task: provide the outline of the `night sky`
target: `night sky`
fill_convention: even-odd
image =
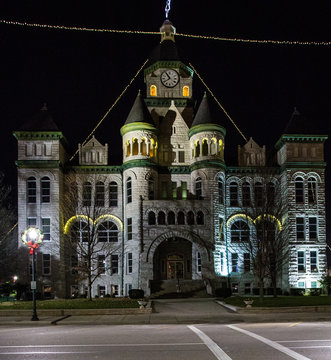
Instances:
[[[11,133],[17,129],[46,103],[53,118],[68,140],[74,152],[115,100],[159,42],[161,35],[135,35],[55,30],[22,27],[0,23],[0,92],[2,169],[6,175],[7,182],[16,184],[16,141]],[[313,125],[316,134],[329,134],[331,115],[331,97],[330,46],[303,46],[263,44],[251,44],[177,37],[176,42],[182,61],[187,64],[191,62],[248,139],[251,135],[257,143],[271,149],[279,138],[290,120],[294,107],[303,115],[309,126]],[[306,2],[293,0],[232,1],[188,1],[172,0],[169,17],[179,33],[249,39],[305,41],[331,41],[331,3],[327,1]],[[0,19],[33,23],[82,27],[150,31],[158,31],[165,18],[165,0],[123,1],[28,1],[2,0],[0,4]],[[124,123],[139,89],[145,92],[142,72],[94,135],[103,143],[109,143],[109,164],[122,164],[120,128]],[[222,124],[227,130],[225,151],[228,164],[236,165],[237,144],[243,145],[244,141],[230,122],[223,120]],[[193,94],[199,105],[204,89],[198,78],[194,77]],[[326,144],[326,160],[330,159],[331,139]],[[328,208],[331,209],[330,193],[327,188]],[[331,177],[331,166],[327,171],[329,185]]]

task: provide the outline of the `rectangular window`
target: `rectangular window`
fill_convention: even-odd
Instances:
[[[43,275],[50,275],[51,273],[51,258],[50,254],[42,254],[42,269]]]
[[[182,198],[184,200],[188,199],[187,198],[187,182],[181,182]]]
[[[41,202],[44,203],[50,203],[50,181],[48,177],[43,177],[41,180]]]
[[[44,236],[43,239],[43,241],[50,241],[50,218],[42,218],[41,221],[42,229],[41,229]]]
[[[220,269],[221,273],[224,273],[225,269],[224,253],[222,251],[220,254]]]
[[[100,297],[104,297],[106,294],[106,286],[102,285],[99,285],[98,290],[98,296]]]
[[[28,218],[27,221],[27,227],[35,227],[37,224],[37,219],[35,218]]]
[[[132,288],[132,284],[128,283],[126,285],[125,283],[126,295],[127,296],[129,296],[129,292]]]
[[[310,271],[313,272],[318,272],[317,259],[317,251],[310,251]]]
[[[311,281],[311,288],[317,288],[317,282],[315,281]]]
[[[119,205],[118,204],[118,187],[116,182],[111,182],[109,185],[109,205],[110,207]]]
[[[168,186],[168,182],[164,181],[162,181],[161,184],[161,195],[162,199],[167,199],[168,195],[167,186]]]
[[[28,203],[36,203],[36,179],[31,177],[27,181],[27,199]]]
[[[184,163],[185,161],[185,152],[183,151],[178,151],[178,162],[180,163]]]
[[[239,284],[237,283],[233,283],[231,284],[232,290],[232,294],[238,294],[239,292]]]
[[[127,253],[126,262],[126,266],[127,274],[131,274],[133,269],[133,260],[132,253]]]
[[[118,255],[114,254],[115,255],[111,255],[111,273],[113,274],[117,274],[118,272],[119,265],[118,267],[119,262]]]
[[[231,262],[232,268],[232,272],[238,272],[238,254],[236,253],[232,253],[231,256]]]
[[[298,284],[298,288],[305,288],[305,282],[303,281],[299,281]]]
[[[127,218],[127,240],[132,240],[132,218]]]
[[[298,270],[298,272],[305,272],[305,252],[303,251],[298,251],[297,254]]]
[[[111,285],[111,295],[116,296],[120,295],[119,294],[119,290],[118,292],[119,288],[118,285]]]
[[[316,240],[317,238],[317,218],[315,217],[309,217],[309,240]]]
[[[172,198],[175,199],[177,198],[177,184],[176,182],[172,182]]]
[[[200,252],[198,252],[196,253],[197,269],[197,273],[201,273],[201,256]]]
[[[244,284],[245,288],[244,291],[245,295],[247,295],[251,294],[251,283],[246,283]]]
[[[305,219],[302,217],[297,217],[296,220],[296,234],[297,240],[304,240],[305,238]]]
[[[250,254],[248,253],[244,253],[244,272],[250,272]]]
[[[98,274],[105,274],[106,270],[106,262],[105,255],[98,255]]]

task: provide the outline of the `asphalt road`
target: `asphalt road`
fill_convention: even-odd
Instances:
[[[156,359],[160,360],[173,359],[205,360],[209,359],[234,360],[284,360],[291,359],[304,360],[308,359],[321,360],[331,359],[331,322],[315,322],[303,323],[296,323],[261,323],[228,325],[224,324],[196,324],[186,325],[182,324],[132,325],[82,325],[32,326],[13,326],[0,328],[0,359],[12,359],[23,360],[36,359],[59,360],[84,359],[141,360]]]

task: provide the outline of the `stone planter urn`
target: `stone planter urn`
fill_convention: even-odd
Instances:
[[[251,308],[254,301],[255,300],[247,299],[249,300],[244,300],[245,305],[246,303],[246,308]]]
[[[146,308],[146,306],[148,302],[145,300],[138,300],[138,304],[140,305],[140,309],[142,309]]]

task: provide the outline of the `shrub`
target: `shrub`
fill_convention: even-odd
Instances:
[[[141,289],[133,289],[129,290],[129,298],[132,299],[139,299],[144,297],[144,291]]]
[[[305,293],[305,289],[303,288],[291,288],[290,291],[290,295],[293,296],[303,296]]]
[[[222,298],[226,298],[231,296],[231,289],[229,288],[216,288],[215,291],[215,296],[218,297]]]

